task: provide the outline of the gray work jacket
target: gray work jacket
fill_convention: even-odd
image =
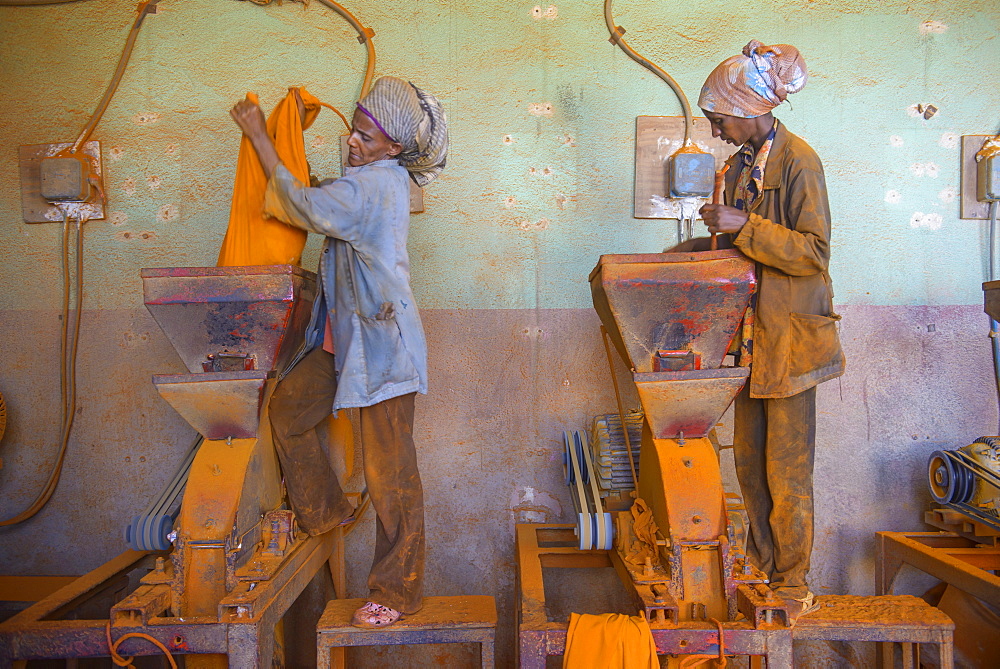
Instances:
[[[384,400],[414,392],[427,393],[427,348],[420,317],[411,291],[407,243],[409,220],[409,175],[394,158],[345,169],[345,176],[319,188],[305,187],[282,165],[278,166],[269,181],[265,197],[264,212],[288,224],[327,236],[320,259],[318,290],[304,348],[291,364],[295,364],[306,352],[322,345],[327,317],[330,321],[335,353],[338,386],[332,410],[373,405]]]

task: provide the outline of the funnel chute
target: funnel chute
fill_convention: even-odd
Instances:
[[[153,383],[163,398],[207,439],[256,438],[263,389],[268,378],[290,361],[301,341],[310,316],[315,293],[315,275],[294,265],[156,268],[141,270],[145,304],[183,361],[190,373],[153,376]]]
[[[746,382],[749,368],[719,368],[741,323],[756,286],[755,264],[736,250],[730,249],[710,252],[618,255],[603,255],[590,278],[595,309],[621,356],[632,368],[639,395],[654,438],[703,437],[717,422]],[[675,371],[659,371],[657,364],[664,359],[687,360],[686,368]]]

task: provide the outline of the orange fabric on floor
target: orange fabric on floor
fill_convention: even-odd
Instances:
[[[291,264],[299,266],[307,235],[306,231],[286,224],[263,213],[264,195],[269,176],[265,174],[250,140],[244,135],[241,142],[228,227],[217,262],[219,266]],[[309,173],[302,131],[310,126],[318,115],[321,107],[320,101],[302,88],[297,89],[306,108],[305,120],[301,118],[292,87],[267,120],[267,129],[282,162],[297,179],[304,183],[309,184]],[[247,99],[258,104],[255,93],[247,93]]]
[[[656,654],[656,647],[648,623],[644,617],[615,614],[592,615],[571,613],[562,669],[659,669],[660,664]]]

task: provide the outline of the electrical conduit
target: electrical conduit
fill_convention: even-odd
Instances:
[[[27,509],[12,518],[0,521],[0,527],[15,525],[29,519],[38,513],[49,501],[59,482],[76,411],[76,364],[83,299],[83,225],[87,219],[79,218],[76,222],[76,296],[75,319],[72,336],[68,337],[69,304],[70,290],[69,245],[70,227],[68,215],[64,211],[63,242],[63,302],[61,328],[60,378],[62,419],[60,446],[56,462],[51,471],[43,489]]]
[[[367,63],[366,70],[359,99],[363,98],[368,92],[372,81],[376,57],[374,47],[371,39],[375,34],[373,30],[364,26],[345,8],[332,0],[319,0],[320,3],[339,14],[350,23],[353,28],[358,32],[358,41],[366,46],[367,56]]]
[[[997,215],[998,202],[993,200],[990,204],[989,251],[988,281],[993,281],[997,279],[996,270]],[[994,367],[995,384],[997,389],[998,401],[1000,401],[1000,323],[990,317],[990,335]],[[1000,433],[1000,426],[997,431]]]
[[[623,38],[626,31],[621,27],[614,24],[611,8],[611,0],[604,0],[604,16],[607,27],[611,35],[610,42],[617,45],[632,59],[656,75],[669,85],[676,95],[681,104],[685,120],[685,134],[683,146],[690,144],[690,134],[693,121],[691,108],[683,91],[675,80],[662,69],[636,52]],[[324,4],[327,0],[321,0]]]
[[[70,149],[70,154],[76,154],[87,140],[100,120],[119,84],[126,68],[141,26],[146,15],[156,13],[156,6],[159,0],[147,0],[139,5],[137,15],[129,34],[115,72],[97,108],[91,118]]]

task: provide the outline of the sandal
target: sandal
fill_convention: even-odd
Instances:
[[[402,613],[391,608],[380,605],[369,601],[355,611],[352,620],[352,625],[356,627],[370,629],[387,627],[395,623],[402,617]]]
[[[808,592],[805,597],[798,599],[786,599],[785,601],[788,606],[788,623],[791,628],[799,618],[815,611],[821,607],[821,603],[814,600],[814,596],[812,592]]]

